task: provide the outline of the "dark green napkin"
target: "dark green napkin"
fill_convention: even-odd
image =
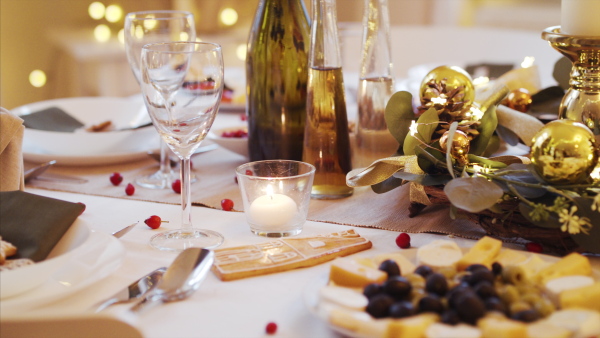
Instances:
[[[86,206],[81,204],[68,202],[32,194],[21,191],[0,192],[0,235],[2,239],[11,243],[17,247],[17,255],[9,258],[28,258],[36,262],[44,260],[64,234],[70,227]]]
[[[62,132],[72,132],[84,126],[85,125],[58,107],[51,107],[30,114],[18,116],[24,120],[24,124],[27,128],[40,130]]]

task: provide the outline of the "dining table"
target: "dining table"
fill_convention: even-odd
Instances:
[[[125,185],[140,175],[155,172],[159,163],[148,157],[108,164],[56,165],[48,169],[47,174],[75,176],[85,179],[87,183],[69,183],[62,181],[33,180],[26,184],[25,191],[33,194],[85,205],[85,210],[74,223],[110,238],[112,250],[102,264],[102,271],[91,272],[74,285],[63,285],[60,295],[47,295],[42,299],[25,302],[0,300],[0,334],[4,337],[267,337],[266,326],[270,323],[277,324],[276,337],[342,337],[342,333],[330,325],[315,310],[315,298],[328,277],[331,261],[313,266],[224,282],[210,271],[197,290],[186,299],[161,304],[138,313],[131,312],[132,304],[116,304],[98,313],[94,313],[94,305],[111,296],[154,269],[169,266],[177,256],[176,252],[157,250],[149,245],[150,238],[159,232],[178,228],[181,216],[180,195],[170,189],[147,189],[137,186],[132,196],[125,194]],[[310,237],[352,230],[372,242],[372,248],[353,254],[353,257],[373,257],[380,254],[414,250],[438,239],[451,240],[463,248],[469,248],[486,234],[482,228],[465,218],[451,219],[448,206],[429,206],[416,217],[408,217],[409,196],[406,186],[384,194],[377,194],[369,187],[356,187],[351,197],[335,200],[311,200],[307,220],[299,237]],[[235,168],[249,161],[247,157],[220,147],[193,157],[192,212],[193,226],[220,232],[224,238],[223,248],[265,243],[274,239],[253,235],[243,212],[242,200],[235,176]],[[415,49],[402,67],[406,72],[399,83],[410,88],[411,73],[411,69],[419,74],[421,65],[443,61],[444,56],[427,54],[420,59],[414,55]],[[219,112],[212,129],[245,124],[243,108]],[[503,59],[496,53],[492,59],[485,59],[484,53],[466,54],[464,62],[517,62],[530,52],[511,49],[511,60]],[[540,70],[544,85],[551,82],[550,68],[558,57],[542,40],[543,47]],[[504,239],[503,247],[526,252],[524,240]],[[410,249],[400,249],[396,243],[396,237],[403,232],[410,234]],[[164,221],[158,229],[151,229],[143,221],[153,215],[158,215]],[[436,35],[427,28],[413,28],[414,35],[419,31],[423,39],[411,38],[416,42]],[[138,224],[121,238],[113,238],[110,234],[134,223]],[[109,176],[118,171],[125,179],[118,187],[110,183]],[[394,38],[401,52],[399,39],[410,36],[411,29],[403,28]],[[230,199],[235,203],[232,211],[221,210],[221,199]],[[600,256],[588,255],[594,270],[600,270]],[[485,38],[485,31],[469,30],[471,36]],[[445,60],[453,61],[460,57],[453,49]],[[533,41],[535,33],[523,33],[524,41]],[[519,34],[507,31],[507,41],[513,41]],[[357,75],[349,70],[347,78],[352,79]],[[355,109],[355,102],[350,98],[347,103]],[[487,35],[492,39],[498,44],[497,35]],[[481,50],[471,45],[468,50]],[[26,161],[26,168],[35,164]],[[352,95],[352,84],[347,88]],[[356,114],[351,107],[349,115]]]

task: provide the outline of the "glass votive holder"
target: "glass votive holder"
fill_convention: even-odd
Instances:
[[[252,232],[257,235],[269,237],[283,237],[292,236],[300,233],[307,218],[310,196],[315,170],[315,166],[303,162],[288,160],[267,160],[244,164],[235,169],[241,194],[246,218]]]

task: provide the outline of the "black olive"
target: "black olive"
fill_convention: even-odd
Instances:
[[[492,265],[492,273],[496,276],[502,275],[501,274],[503,269],[503,266],[499,263],[498,262],[494,262]]]

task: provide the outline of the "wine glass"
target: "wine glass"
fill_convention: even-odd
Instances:
[[[193,13],[185,11],[162,10],[160,11],[151,11],[133,12],[126,15],[124,27],[125,50],[129,64],[138,83],[140,83],[141,65],[140,60],[141,50],[144,45],[149,43],[179,41],[195,41],[196,37]],[[136,179],[136,183],[143,187],[157,189],[170,188],[171,182],[175,180],[178,175],[172,171],[167,147],[164,142],[160,142],[160,170],[147,176],[143,176]]]
[[[224,74],[221,47],[215,43],[192,42],[168,42],[145,45],[142,49],[141,60],[141,85],[143,97],[154,126],[167,145],[181,160],[181,171],[182,223],[180,229],[161,233],[152,237],[151,245],[158,249],[179,251],[189,247],[215,248],[223,242],[223,236],[217,232],[193,228],[191,218],[190,163],[190,157],[207,135],[218,111],[224,85],[223,74]]]

